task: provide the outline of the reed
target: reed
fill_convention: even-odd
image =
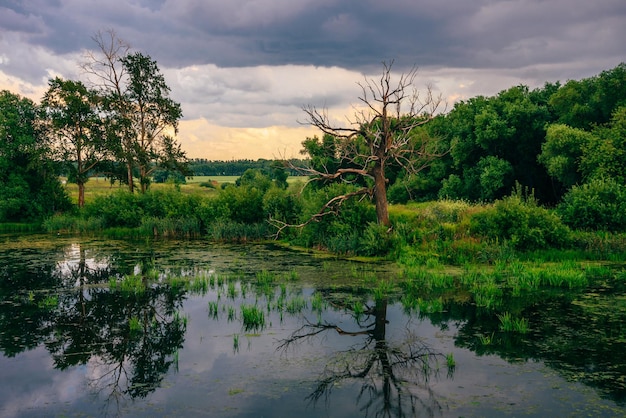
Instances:
[[[234,321],[235,319],[236,314],[235,309],[233,306],[228,306],[227,318],[228,322]]]
[[[228,287],[227,294],[230,299],[234,299],[237,297],[238,293],[236,286],[234,281],[229,281],[228,283]]]
[[[239,351],[239,336],[238,334],[234,334],[233,337],[233,352],[236,353]]]
[[[139,318],[135,316],[134,316],[130,318],[129,323],[129,330],[131,334],[140,332],[142,329],[141,323]]]
[[[523,318],[513,318],[509,312],[504,312],[506,313],[496,315],[500,322],[500,329],[505,332],[515,332],[525,334],[529,331],[529,323],[527,319]]]
[[[316,292],[312,295],[311,300],[311,307],[313,311],[322,313],[327,307],[327,303],[324,300],[321,293],[320,292]]]
[[[265,327],[265,312],[256,305],[241,305],[241,311],[244,329],[247,331],[254,330],[259,330]]]

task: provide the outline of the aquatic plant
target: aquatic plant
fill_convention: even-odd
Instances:
[[[235,318],[236,313],[235,312],[235,308],[232,306],[228,306],[228,309],[227,318],[229,322],[233,321]]]
[[[311,296],[310,300],[311,304],[311,309],[316,312],[321,312],[325,310],[327,306],[327,304],[324,300],[321,293],[320,292],[316,292]]]
[[[448,369],[452,369],[455,368],[456,364],[453,353],[448,353],[446,356],[446,362]]]
[[[145,287],[143,279],[140,275],[126,275],[119,281],[114,278],[109,278],[109,286],[111,290],[121,291],[121,292],[133,294],[139,294],[145,292]]]
[[[48,295],[42,300],[37,303],[38,307],[45,309],[50,309],[54,308],[58,306],[58,297],[53,295]]]
[[[134,316],[130,318],[129,323],[129,329],[131,333],[136,333],[141,331],[142,330],[142,326],[139,318],[135,316]]]
[[[236,353],[239,351],[239,336],[238,334],[234,334],[233,337],[233,352]]]
[[[238,293],[234,282],[233,281],[229,281],[228,283],[228,287],[227,294],[229,298],[234,299],[236,298]]]
[[[523,334],[527,333],[529,330],[529,324],[527,319],[523,318],[513,318],[509,312],[504,312],[506,313],[496,315],[500,322],[500,330],[507,332],[515,332]]]
[[[276,278],[275,274],[267,270],[263,270],[256,273],[256,283],[260,285],[269,284],[267,285],[272,284],[275,282]]]
[[[262,329],[265,325],[265,315],[263,310],[256,305],[247,305],[243,304],[245,305],[241,305],[241,310],[244,329],[247,331],[252,330],[257,330]]]

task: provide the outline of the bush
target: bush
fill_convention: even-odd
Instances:
[[[544,208],[538,206],[534,199],[525,199],[518,195],[514,195],[498,201],[491,207],[472,216],[470,223],[470,229],[471,233],[498,240],[505,240],[510,241],[514,248],[525,251],[543,248],[550,246],[561,247],[569,241],[570,231],[568,227],[564,225],[557,214]]]
[[[612,179],[595,179],[581,186],[574,186],[564,197],[562,202],[557,209],[564,223],[575,229],[587,230],[626,231],[626,187]]]
[[[360,239],[359,252],[361,254],[369,256],[380,256],[388,253],[394,248],[395,235],[390,232],[388,227],[378,224],[374,222],[370,222],[365,229]]]
[[[103,196],[96,196],[92,202],[85,205],[84,209],[86,217],[101,218],[103,223],[103,228],[116,227],[138,227],[141,223],[143,215],[143,210],[138,204],[136,195],[126,191],[121,190],[109,195]]]
[[[377,221],[373,204],[366,200],[351,199],[344,202],[337,213],[324,216],[315,221],[310,223],[294,238],[293,242],[299,245],[325,247],[332,251],[340,253],[358,253],[361,235],[366,224]],[[300,221],[305,222],[318,212],[332,198],[354,190],[353,186],[342,184],[332,184],[320,189],[306,188],[302,201],[303,206]]]
[[[270,218],[290,224],[294,224],[298,222],[298,219],[302,210],[302,205],[298,198],[292,193],[286,190],[276,186],[269,189],[263,198],[263,210],[266,218]]]

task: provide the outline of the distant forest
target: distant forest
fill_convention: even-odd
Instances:
[[[255,169],[268,173],[273,169],[272,165],[276,164],[276,160],[259,159],[255,161],[248,159],[231,160],[227,161],[221,160],[195,159],[189,160],[189,170],[193,176],[241,176],[246,170]],[[303,161],[294,160],[295,165],[301,165]],[[298,175],[297,171],[292,170],[289,175]]]

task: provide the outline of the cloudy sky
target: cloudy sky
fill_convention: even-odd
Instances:
[[[451,103],[479,95],[491,95],[517,84],[540,87],[547,81],[562,81],[591,77],[626,60],[626,0],[142,0],[0,0],[0,87],[40,102],[49,78],[57,75],[72,79],[82,79],[79,66],[86,50],[95,50],[94,33],[111,29],[135,49],[155,58],[165,76],[173,98],[182,104],[184,114],[178,138],[190,157],[214,159],[296,157],[304,139],[317,133],[304,124],[303,105],[325,108],[342,123],[352,113],[361,90],[356,83],[381,74],[381,61],[395,60],[393,68],[399,73],[418,65],[417,88],[430,84]]]

